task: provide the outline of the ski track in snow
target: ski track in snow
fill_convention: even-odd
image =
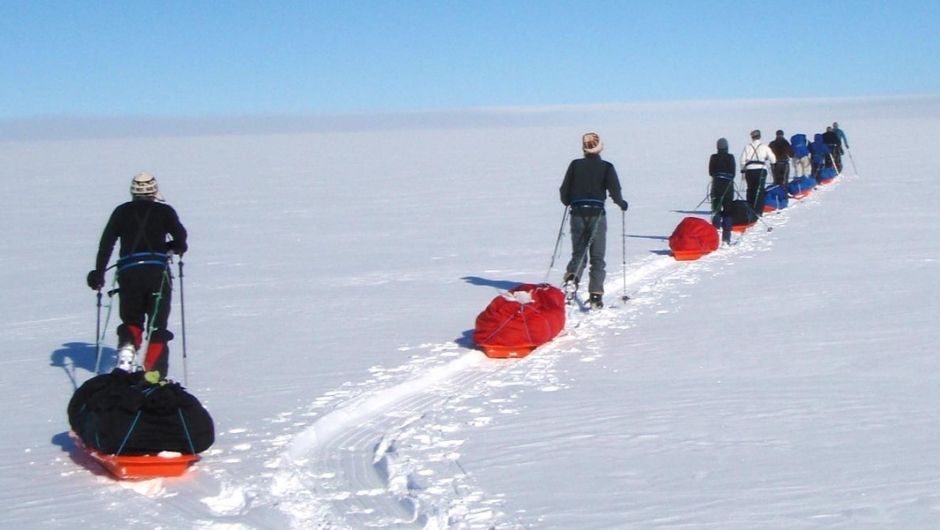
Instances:
[[[737,261],[772,249],[774,236],[767,227],[780,228],[802,208],[811,207],[850,176],[843,176],[801,201],[791,200],[789,209],[766,215],[734,244],[693,262],[679,262],[667,255],[652,255],[627,264],[626,282],[621,272],[609,273],[606,288],[609,307],[589,314],[573,310],[561,335],[523,359],[508,360],[490,359],[478,351],[450,342],[403,348],[414,353],[410,362],[395,368],[372,367],[371,377],[360,383],[348,383],[314,400],[308,407],[273,417],[267,430],[231,429],[218,435],[224,443],[207,452],[186,486],[194,495],[175,496],[158,480],[128,484],[143,495],[159,499],[176,496],[171,504],[196,528],[267,528],[272,526],[299,528],[526,528],[503,509],[507,493],[487,491],[460,464],[460,447],[473,431],[502,416],[524,414],[520,398],[526,391],[556,392],[569,386],[562,367],[572,361],[595,362],[603,355],[595,344],[601,337],[625,333],[641,315],[671,311],[684,286],[719,274]],[[250,450],[253,457],[263,459],[262,469],[250,477],[232,477],[225,464],[238,462]],[[619,300],[624,291],[631,297],[626,303]]]

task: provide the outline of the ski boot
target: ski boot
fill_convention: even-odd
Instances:
[[[591,293],[589,300],[589,305],[591,309],[600,309],[604,307],[602,298],[602,294],[596,293]]]
[[[564,278],[562,289],[565,294],[566,305],[574,302],[578,287],[578,282],[576,276],[572,273],[567,273]]]
[[[120,369],[127,372],[131,372],[135,370],[136,366],[136,349],[133,345],[128,343],[120,346],[117,352],[117,363],[116,368]]]

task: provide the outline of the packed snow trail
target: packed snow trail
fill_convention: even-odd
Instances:
[[[209,474],[197,475],[191,497],[173,502],[187,517],[206,524],[227,521],[251,527],[287,524],[294,528],[515,528],[525,526],[504,511],[505,494],[486,491],[460,464],[460,447],[469,436],[468,430],[486,426],[496,418],[521,413],[515,403],[527,389],[553,393],[568,386],[558,373],[567,361],[592,362],[603,355],[598,345],[606,336],[623,333],[642,315],[658,312],[688,285],[734,263],[735,259],[771,249],[774,236],[765,226],[782,226],[795,207],[816,202],[824,188],[811,197],[764,218],[763,222],[737,238],[736,244],[692,262],[680,262],[660,252],[629,264],[627,277],[616,275],[605,286],[610,304],[604,309],[583,313],[575,310],[561,335],[523,359],[506,360],[490,359],[478,351],[453,342],[416,346],[414,360],[401,368],[375,369],[374,380],[320,398],[302,431],[270,438],[270,433],[234,433],[236,437],[258,437],[268,459],[258,476],[235,479],[220,465],[212,465]],[[292,423],[287,412],[272,423]],[[160,498],[165,493],[141,492]],[[631,300],[619,300],[625,291]]]
[[[661,291],[679,280],[694,281],[695,272],[710,260],[747,251],[754,245],[742,244],[696,262],[677,262],[671,256],[653,255],[631,265],[625,281],[620,275],[605,284],[610,302],[606,309],[584,313],[574,310],[563,334],[521,360],[496,360],[453,343],[430,345],[429,357],[422,357],[422,363],[438,363],[430,369],[416,367],[416,377],[350,400],[321,417],[294,438],[279,459],[271,490],[284,510],[293,517],[295,527],[325,526],[346,528],[389,527],[439,528],[458,527],[482,528],[519,526],[500,510],[501,497],[481,491],[459,464],[460,431],[489,422],[495,414],[514,414],[511,403],[519,394],[513,387],[536,387],[543,391],[559,390],[562,386],[553,372],[560,358],[579,352],[590,357],[592,337],[629,326],[629,322],[657,300]],[[763,236],[746,235],[746,240],[763,241]],[[632,298],[627,302],[619,300],[624,291]]]

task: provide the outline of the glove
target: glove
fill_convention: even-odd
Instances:
[[[167,247],[168,251],[173,253],[181,257],[182,257],[189,247],[184,243],[173,240],[167,243]]]
[[[618,204],[622,211],[627,211],[629,207],[628,202],[625,200],[621,200]]]
[[[104,272],[103,272],[96,269],[89,272],[86,278],[87,285],[93,290],[100,290],[104,285]]]

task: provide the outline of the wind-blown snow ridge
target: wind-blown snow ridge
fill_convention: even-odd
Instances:
[[[355,426],[376,415],[412,395],[425,392],[434,385],[439,384],[461,371],[480,364],[485,357],[480,352],[469,352],[445,365],[434,367],[422,376],[374,394],[361,401],[339,409],[326,415],[294,438],[285,454],[285,466],[294,466],[320,444],[335,437],[351,426]]]

